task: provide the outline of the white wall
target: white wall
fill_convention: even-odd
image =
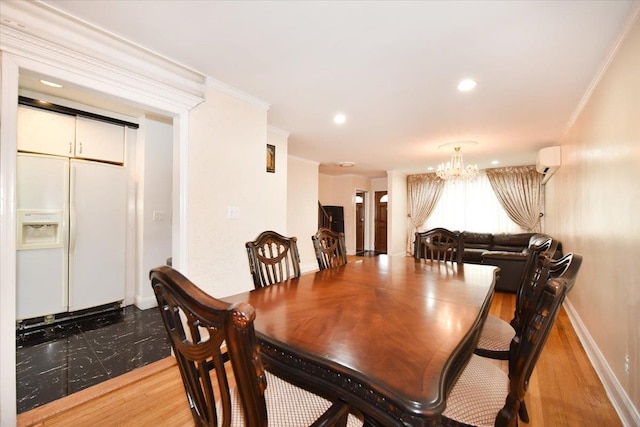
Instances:
[[[268,195],[275,193],[267,189],[272,177],[266,171],[267,109],[253,104],[220,90],[214,82],[207,82],[206,101],[194,108],[189,114],[188,182],[187,251],[189,279],[214,297],[222,297],[246,291],[253,288],[244,242],[254,239],[260,232],[272,228],[267,219],[277,217],[276,206],[270,206],[267,214]],[[228,218],[229,207],[237,208],[238,218]],[[286,217],[286,205],[282,204],[280,215]],[[285,163],[277,158],[277,167]],[[286,194],[286,187],[278,190]]]
[[[287,194],[288,223],[287,235],[297,237],[300,256],[301,270],[305,272],[319,269],[317,263],[311,237],[316,233],[318,226],[318,196],[319,178],[318,174],[319,162],[288,156]]]
[[[156,302],[149,280],[149,271],[153,268],[166,263],[167,258],[171,256],[172,240],[171,218],[172,210],[172,194],[173,132],[172,125],[145,116],[140,122],[137,152],[137,171],[138,175],[137,198],[137,208],[138,238],[137,243],[138,263],[135,299],[135,303],[139,308],[143,309],[155,306]]]
[[[568,298],[574,314],[572,321],[607,390],[622,417],[624,425],[640,425],[640,270],[637,263],[640,258],[640,97],[640,19],[636,19],[635,24],[615,55],[574,123],[560,141],[562,148],[562,165],[546,184],[546,231],[561,241],[565,252],[576,252],[582,254],[584,258],[576,283]],[[629,373],[625,372],[625,355],[629,355]]]

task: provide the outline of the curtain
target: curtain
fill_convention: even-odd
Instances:
[[[423,226],[423,230],[439,227],[446,228],[453,231],[466,231],[488,233],[521,233],[526,231],[512,220],[511,220],[500,203],[487,177],[485,170],[481,170],[477,178],[469,181],[446,181],[439,202]]]
[[[418,228],[422,226],[426,220],[432,213],[440,198],[444,187],[444,181],[431,172],[427,174],[411,175],[407,176],[408,200],[408,218],[409,216],[407,247],[407,253],[413,254],[413,238]]]
[[[537,172],[535,166],[522,166],[520,167],[511,167],[491,169],[486,169],[487,176],[498,199],[510,218],[516,223],[529,232],[540,232],[540,214],[542,206],[542,175]]]

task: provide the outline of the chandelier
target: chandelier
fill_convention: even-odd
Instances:
[[[455,153],[452,156],[451,161],[439,165],[436,172],[437,176],[444,180],[471,180],[477,177],[479,171],[477,165],[469,165],[465,167],[462,156],[460,152],[461,146],[454,146]]]

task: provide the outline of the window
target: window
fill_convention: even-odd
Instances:
[[[475,181],[446,181],[441,197],[432,214],[421,228],[427,230],[437,227],[443,227],[451,230],[494,233],[519,233],[525,231],[508,217],[498,200],[484,171],[481,171]]]

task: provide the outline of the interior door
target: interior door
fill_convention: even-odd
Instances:
[[[387,253],[387,247],[387,191],[375,191],[375,237],[374,235],[375,242],[375,250],[378,252]]]
[[[356,195],[356,252],[361,252],[365,250],[365,208],[365,192],[357,192]]]

